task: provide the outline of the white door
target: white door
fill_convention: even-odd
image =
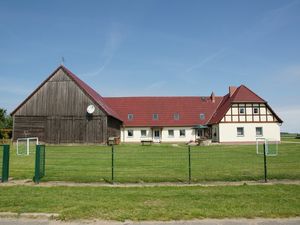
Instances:
[[[159,129],[155,129],[154,132],[154,140],[155,142],[159,142],[160,140],[160,130]]]

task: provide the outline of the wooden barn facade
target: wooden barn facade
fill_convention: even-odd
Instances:
[[[120,136],[120,128],[122,121],[116,113],[106,104],[104,99],[94,90],[81,80],[64,66],[60,66],[23,102],[10,114],[13,116],[13,140],[23,137],[37,137],[43,142],[56,144],[65,143],[105,143],[109,137],[115,137]],[[86,112],[89,105],[92,109],[92,113]]]

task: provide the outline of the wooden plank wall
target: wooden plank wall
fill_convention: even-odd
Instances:
[[[48,143],[105,143],[110,133],[120,133],[120,124],[121,122],[113,118],[109,121],[111,128],[108,130],[108,120],[106,114],[99,108],[95,104],[61,69],[47,82],[21,107],[17,111],[14,116],[14,124],[13,139],[16,140],[17,138],[25,136],[24,131],[26,132],[28,137],[38,136],[41,141]],[[95,105],[96,109],[92,116],[88,116],[86,112],[86,107],[91,104]]]

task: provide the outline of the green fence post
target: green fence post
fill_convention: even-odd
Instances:
[[[264,142],[263,146],[264,154],[264,179],[267,184],[267,167],[266,152],[266,146]]]
[[[114,184],[114,145],[112,145],[112,184]]]
[[[35,167],[35,174],[33,179],[36,184],[38,184],[40,180],[40,152],[41,148],[40,150],[40,145],[36,145],[36,152]]]
[[[3,156],[2,173],[2,180],[0,181],[4,182],[7,182],[9,177],[9,162],[10,146],[8,145],[3,145]]]
[[[189,145],[188,148],[188,164],[189,172],[188,170],[189,180],[189,185],[191,182],[191,149]]]

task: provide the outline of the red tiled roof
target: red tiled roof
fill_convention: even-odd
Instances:
[[[256,94],[248,88],[246,86],[242,85],[240,86],[239,86],[232,96],[231,98],[231,102],[237,102],[241,103],[245,102],[258,103],[266,103],[266,101],[265,100],[261,98]]]
[[[105,101],[119,114],[125,126],[174,126],[190,126],[207,124],[212,115],[223,98],[224,97],[215,97],[215,102],[213,103],[209,97],[104,97]],[[179,113],[179,120],[174,120],[174,113]],[[158,120],[153,120],[152,117],[156,112],[158,115]],[[205,120],[200,119],[200,113],[205,113]],[[128,120],[128,114],[133,114],[133,120]]]

